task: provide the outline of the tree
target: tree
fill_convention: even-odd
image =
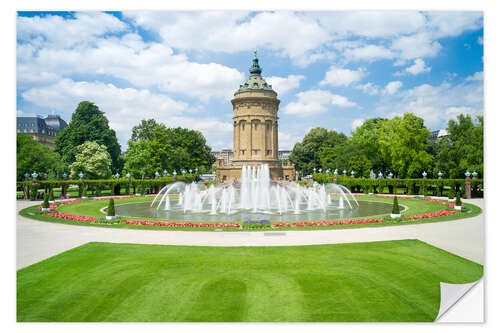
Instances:
[[[385,170],[387,167],[387,162],[383,160],[383,157],[380,153],[380,144],[379,142],[380,128],[385,119],[383,118],[373,118],[365,120],[361,126],[357,127],[355,131],[352,134],[352,143],[356,146],[356,150],[363,154],[370,162],[371,168],[378,170]]]
[[[463,178],[466,171],[470,172],[475,171],[482,177],[484,164],[483,157],[484,150],[483,145],[483,117],[477,117],[477,123],[475,124],[470,115],[459,115],[456,120],[449,120],[447,130],[449,135],[439,140],[438,147],[437,162],[435,168],[445,173],[445,175],[451,178]]]
[[[290,155],[290,161],[294,162],[296,170],[306,173],[312,173],[314,168],[318,169],[322,167],[320,154],[321,148],[332,148],[343,143],[347,140],[347,136],[345,134],[339,133],[333,130],[329,131],[321,127],[317,127],[310,130],[301,142],[296,143]],[[325,158],[325,153],[323,153],[323,158]],[[328,150],[323,151],[327,152]]]
[[[121,170],[123,163],[120,154],[120,146],[116,137],[115,131],[109,128],[109,124],[108,120],[102,111],[93,103],[86,101],[82,101],[78,106],[72,115],[72,119],[68,126],[58,133],[55,140],[55,151],[59,153],[62,159],[66,164],[74,163],[77,152],[77,147],[88,141],[93,141],[101,145],[104,145],[111,158],[112,163],[111,166],[113,173]]]
[[[168,128],[162,124],[158,124],[154,119],[140,121],[140,125],[134,127],[132,131],[132,136],[128,143],[128,148],[125,154],[125,169],[135,178],[151,177],[158,171],[166,170],[169,172],[193,169],[198,168],[200,172],[204,172],[210,169],[215,161],[215,157],[211,154],[211,150],[201,132],[178,127],[179,128]]]
[[[357,177],[369,177],[370,171],[371,169],[372,171],[372,165],[370,160],[364,155],[359,154],[351,157],[348,164],[348,170],[354,170]]]
[[[423,119],[416,116],[411,113],[405,113],[403,118],[397,116],[391,119],[384,120],[381,125],[379,132],[379,142],[380,152],[384,161],[388,161],[389,167],[397,173],[401,178],[412,177],[416,177],[420,178],[421,173],[430,167],[432,162],[433,157],[424,150],[426,144],[430,133],[424,125]]]
[[[31,173],[35,171],[40,175],[39,178],[46,174],[48,175],[53,174],[57,175],[60,177],[64,171],[64,165],[61,161],[59,154],[53,151],[47,146],[36,141],[29,135],[18,133],[16,139],[16,155],[17,165],[16,176],[17,180],[23,180],[25,172]]]
[[[75,162],[72,163],[70,167],[71,172],[70,176],[75,179],[77,179],[80,172],[83,172],[85,179],[105,179],[111,176],[111,158],[105,146],[101,145],[94,141],[88,141],[77,147],[76,151]]]

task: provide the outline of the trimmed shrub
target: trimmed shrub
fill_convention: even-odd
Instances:
[[[107,216],[115,216],[115,212],[114,199],[110,197],[107,209]]]
[[[30,199],[31,201],[35,201],[37,198],[38,190],[38,186],[36,185],[31,185],[30,188]]]
[[[45,192],[44,197],[44,199],[42,204],[42,208],[48,208],[50,207],[49,204],[48,196]]]
[[[53,189],[54,188],[50,187],[49,194],[49,201],[54,201],[54,196]]]
[[[395,195],[394,198],[393,203],[392,214],[400,214],[400,211],[398,203],[397,195]]]
[[[448,197],[449,199],[453,199],[455,196],[455,192],[454,187],[450,187],[450,189],[448,191]]]
[[[81,196],[83,197],[87,197],[87,187],[84,183],[82,190],[82,192]]]
[[[456,206],[462,206],[461,197],[461,193],[459,190],[456,195],[455,207]]]

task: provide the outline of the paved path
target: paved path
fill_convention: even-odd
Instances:
[[[121,229],[80,226],[42,222],[30,219],[17,215],[17,269],[25,267],[72,248],[92,241],[124,243],[212,246],[276,246],[322,244],[361,242],[404,239],[418,239],[481,264],[484,264],[484,213],[474,217],[455,221],[412,225],[350,229],[300,231],[240,232],[218,232]],[[462,201],[473,203],[484,209],[484,199],[471,199]],[[35,203],[27,201],[17,201],[17,211]]]

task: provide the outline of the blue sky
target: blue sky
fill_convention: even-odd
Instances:
[[[254,49],[258,50],[262,74],[278,93],[280,101],[279,120],[280,149],[289,149],[313,127],[320,126],[348,134],[366,118],[391,117],[410,111],[423,118],[429,130],[445,128],[447,121],[462,113],[474,116],[483,114],[483,17],[481,12],[356,11],[258,12],[234,11],[159,11],[147,12],[131,11],[127,12],[19,12],[17,19],[17,116],[56,113],[68,121],[79,102],[85,100],[93,101],[105,112],[124,149],[132,128],[143,119],[153,118],[170,126],[181,126],[200,130],[214,150],[232,147],[232,95],[247,77]]]

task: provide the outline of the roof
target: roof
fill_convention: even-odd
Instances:
[[[58,116],[50,116],[45,119],[41,117],[16,117],[17,133],[38,134],[43,134],[51,136],[55,136],[60,130],[67,126],[67,123]],[[53,127],[52,124],[56,125],[57,128]],[[47,118],[49,120],[47,123]]]
[[[272,89],[272,85],[267,84],[267,83],[261,75],[263,69],[259,65],[257,55],[255,50],[254,57],[252,65],[249,69],[250,74],[249,78],[245,81],[235,93],[235,94],[243,92],[252,91],[271,91],[277,93]]]

